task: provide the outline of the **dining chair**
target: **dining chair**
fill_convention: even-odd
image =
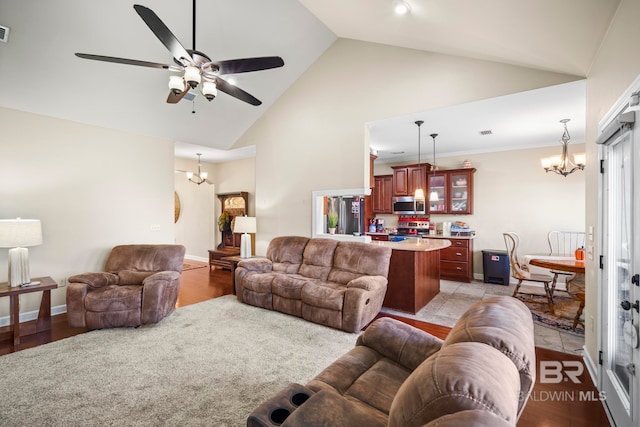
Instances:
[[[576,249],[585,247],[585,233],[583,232],[553,230],[549,232],[547,237],[549,248],[549,256],[571,257],[575,256]],[[550,272],[554,275],[551,288],[552,297],[555,291],[557,282],[560,276],[564,276],[566,285],[575,278],[575,274],[569,272],[557,270],[551,270]]]
[[[543,283],[546,296],[550,312],[554,312],[552,293],[550,283],[553,283],[553,276],[546,274],[530,273],[528,266],[520,262],[518,254],[520,239],[517,233],[513,232],[504,232],[503,235],[506,247],[509,257],[509,261],[511,269],[511,276],[518,281],[512,295],[514,298],[519,293],[522,282],[526,281],[539,283]]]

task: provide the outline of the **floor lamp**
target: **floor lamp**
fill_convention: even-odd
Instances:
[[[42,233],[40,220],[24,219],[16,218],[18,219],[0,220],[0,247],[5,248],[11,248],[8,252],[8,282],[11,287],[15,287],[31,283],[30,276],[27,247],[41,245],[42,243]]]
[[[251,238],[250,233],[256,233],[257,229],[256,224],[256,217],[239,216],[234,218],[234,233],[243,233],[241,237],[240,252],[240,258],[248,258],[252,256]]]

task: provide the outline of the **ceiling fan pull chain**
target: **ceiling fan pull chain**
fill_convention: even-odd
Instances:
[[[195,108],[195,97],[192,101],[192,114],[195,114],[196,113]]]

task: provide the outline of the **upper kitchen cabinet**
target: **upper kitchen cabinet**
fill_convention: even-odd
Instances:
[[[381,175],[374,177],[375,181],[375,185],[372,190],[372,212],[375,214],[389,214],[393,213],[392,198],[393,194],[393,175]]]
[[[370,181],[370,188],[374,188],[376,184],[375,182],[374,171],[374,162],[377,157],[376,155],[370,154],[370,169],[369,173]]]
[[[398,166],[392,167],[393,171],[393,196],[410,196],[415,194],[416,187],[426,189],[426,174],[430,165],[425,163],[418,165]]]
[[[473,214],[473,177],[476,169],[472,168],[467,169],[461,169],[437,171],[435,174],[430,174],[428,180],[428,196],[434,190],[438,195],[438,201],[429,201],[429,213],[434,214]]]

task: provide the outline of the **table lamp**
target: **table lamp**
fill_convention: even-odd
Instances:
[[[251,239],[250,233],[256,233],[256,217],[239,216],[234,219],[235,223],[233,233],[243,233],[241,237],[240,254],[241,258],[248,258],[252,256]]]
[[[0,220],[0,247],[5,248],[11,248],[8,252],[8,282],[11,287],[16,287],[31,282],[28,259],[28,251],[27,247],[41,245],[42,243],[42,232],[40,220],[26,219],[14,219]]]

